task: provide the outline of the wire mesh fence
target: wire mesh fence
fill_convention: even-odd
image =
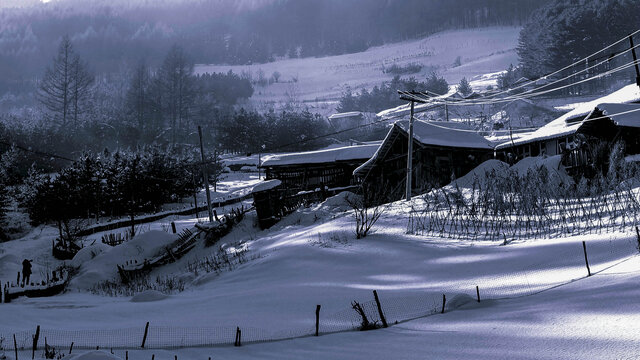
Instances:
[[[470,301],[512,298],[530,295],[583,278],[606,269],[625,260],[638,253],[638,242],[629,238],[616,240],[586,242],[584,249],[581,243],[568,243],[551,258],[541,261],[522,262],[508,268],[495,269],[491,274],[479,275],[469,280],[441,285],[417,294],[396,296],[391,292],[379,292],[380,309],[373,295],[367,299],[345,299],[345,309],[332,313],[320,313],[318,331],[319,335],[358,330],[363,326],[363,317],[351,306],[357,302],[372,328],[381,327],[383,315],[389,325],[448,311]],[[236,343],[239,329],[234,326],[190,327],[152,326],[136,328],[93,330],[60,330],[43,328],[39,334],[39,346],[41,350],[44,343],[59,349],[69,348],[73,342],[73,349],[129,349],[140,348],[144,342],[144,348],[164,349],[194,347],[230,346]],[[274,341],[312,336],[317,332],[311,304],[308,318],[292,323],[282,322],[267,328],[240,326],[242,344]],[[22,350],[33,349],[35,331],[15,332],[17,349]],[[14,333],[0,333],[7,340],[12,339]],[[5,345],[13,342],[6,340]]]

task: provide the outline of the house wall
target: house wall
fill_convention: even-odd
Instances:
[[[493,151],[489,149],[473,149],[430,146],[426,146],[414,140],[413,150],[414,148],[412,175],[412,189],[415,194],[423,193],[436,186],[443,186],[451,182],[452,177],[458,178],[466,174],[481,163],[493,157]],[[405,193],[408,142],[406,135],[400,134],[395,139],[387,152],[383,154],[376,162],[375,166],[366,177],[366,181],[382,188],[385,193],[393,200],[401,199]]]
[[[313,190],[322,186],[335,187],[351,186],[354,182],[352,174],[356,167],[360,165],[360,162],[335,162],[337,163],[317,164],[296,164],[288,166],[266,167],[266,180],[275,179],[281,180],[285,189],[307,190]],[[365,159],[360,161],[364,163]]]

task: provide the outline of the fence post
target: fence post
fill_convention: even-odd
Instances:
[[[316,313],[316,323],[315,332],[315,336],[319,336],[319,312],[320,314],[321,305],[317,305],[315,315]]]
[[[15,334],[13,334],[14,350],[15,355],[15,359],[18,360],[18,354],[17,343]]]
[[[149,322],[146,322],[145,329],[141,346],[141,348],[144,348],[148,333],[149,326]]]
[[[442,306],[441,313],[443,314],[445,311],[446,297],[444,293],[443,295],[442,302]]]
[[[128,360],[128,351],[125,351],[125,360]]]
[[[171,222],[171,225],[172,231],[175,235],[176,232],[176,229],[175,222]]]
[[[376,290],[373,290],[374,297],[376,302],[380,318],[382,322],[384,328],[386,328],[389,326],[388,325],[384,316],[379,298]]]
[[[74,342],[72,342],[70,346],[69,352],[69,356],[72,352],[72,348],[73,349]]]
[[[238,347],[241,346],[241,331],[239,327],[237,327],[236,335],[236,339],[234,345]]]
[[[479,304],[480,300],[479,287],[479,286],[476,285],[477,303],[478,302]]]
[[[582,241],[583,248],[585,260],[586,265],[588,272],[588,276],[591,276],[590,267],[589,268],[588,258],[587,254],[586,245],[585,241]]]
[[[35,350],[36,352],[40,333],[40,325],[37,325],[36,333],[35,334],[33,338],[32,355],[32,359],[34,359],[35,355]]]
[[[640,231],[638,227],[639,226],[635,226],[637,238],[638,246],[638,250],[640,253]]]

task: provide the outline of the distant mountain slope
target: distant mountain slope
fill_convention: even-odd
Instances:
[[[374,47],[360,53],[314,58],[286,59],[264,64],[242,65],[196,65],[196,73],[233,71],[234,73],[250,75],[257,81],[261,75],[268,79],[275,72],[281,73],[278,82],[270,84],[266,82],[264,86],[257,85],[252,98],[253,102],[284,102],[292,100],[314,101],[336,100],[348,86],[353,90],[372,87],[392,78],[394,74],[382,72],[392,65],[420,64],[423,68],[420,72],[402,76],[412,76],[423,79],[432,71],[438,72],[451,84],[457,83],[462,77],[472,78],[477,75],[502,71],[512,64],[518,64],[516,49],[520,27],[490,27],[484,28],[441,32],[422,39]],[[457,57],[460,57],[461,66],[454,66]]]
[[[360,52],[375,46],[420,38],[443,30],[477,28],[487,26],[522,26],[537,8],[548,0],[429,0],[153,0],[54,0],[44,3],[33,0],[0,0],[0,71],[16,78],[39,76],[47,62],[55,53],[58,42],[66,34],[72,39],[76,48],[98,73],[119,71],[124,64],[134,64],[144,57],[151,66],[158,66],[158,61],[172,45],[177,44],[183,47],[196,63],[246,64],[266,62],[285,57],[306,57],[336,55]]]

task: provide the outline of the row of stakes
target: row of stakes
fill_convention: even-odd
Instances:
[[[388,325],[376,290],[373,290],[374,297],[383,327],[386,328]],[[40,325],[38,325],[36,329],[36,333],[32,336],[33,340],[32,353],[32,360],[35,359],[35,352],[37,351],[40,334]],[[315,323],[315,332],[314,336],[319,336],[320,315],[321,305],[317,305],[315,313],[316,322]],[[237,326],[234,343],[234,346],[238,347],[242,346],[242,330]],[[144,350],[149,330],[150,323],[146,322],[144,333],[141,346]],[[15,356],[15,359],[18,360],[18,348],[15,333],[13,336]],[[441,313],[445,313],[446,295],[443,294],[442,308]],[[476,286],[477,301],[480,302],[479,286]],[[71,342],[69,350],[69,354],[71,354],[73,350],[74,342]],[[126,360],[128,360],[128,350],[125,353]],[[45,337],[45,348],[49,348],[48,347]],[[155,355],[152,353],[152,360],[155,360]],[[100,347],[96,345],[96,350],[100,350]],[[174,359],[177,360],[177,354]],[[113,353],[112,348],[110,353]]]

